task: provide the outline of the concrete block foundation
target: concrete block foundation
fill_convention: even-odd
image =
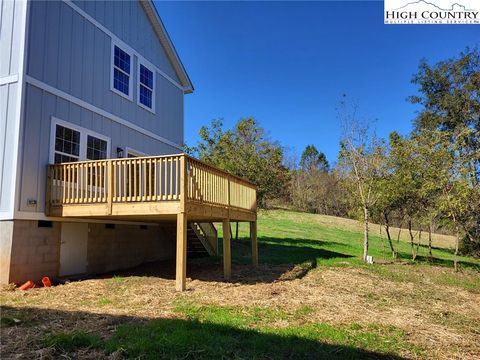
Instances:
[[[89,223],[88,241],[87,245],[86,274],[98,274],[133,267],[146,262],[173,258],[175,254],[175,239],[171,232],[165,230],[172,225],[151,225],[147,226],[124,224],[107,225],[103,223]],[[41,277],[48,276],[53,279],[59,276],[60,262],[62,222],[42,222],[30,220],[12,220],[10,221],[0,221],[0,284],[14,283],[20,284],[30,279],[40,284]]]

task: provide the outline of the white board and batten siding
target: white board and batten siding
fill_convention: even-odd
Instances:
[[[51,159],[51,140],[52,122],[59,120],[98,134],[108,138],[111,157],[116,157],[117,146],[125,150],[129,148],[148,155],[155,155],[179,153],[183,142],[183,101],[184,91],[170,62],[153,29],[139,1],[99,1],[95,2],[45,1],[32,1],[30,5],[28,23],[27,57],[23,132],[19,182],[20,189],[17,207],[19,218],[34,214],[39,215],[44,212],[46,189],[46,168]],[[131,53],[132,101],[111,91],[112,41],[123,45]],[[140,57],[154,66],[155,74],[155,112],[149,111],[138,105],[138,62]],[[28,200],[36,200],[36,206],[29,206]]]
[[[0,0],[0,220],[6,220],[13,219],[14,213],[14,198],[17,173],[18,146],[20,129],[21,99],[23,72],[23,59],[27,5],[25,1]]]

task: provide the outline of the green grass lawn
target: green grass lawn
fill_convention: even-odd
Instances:
[[[453,269],[454,251],[450,248],[442,248],[433,243],[433,260],[429,260],[426,233],[420,246],[416,260],[412,262],[411,245],[406,241],[394,241],[394,246],[398,253],[397,261],[419,269],[412,271],[408,269],[404,272],[391,268],[385,264],[393,261],[387,239],[379,236],[370,236],[369,245],[369,254],[373,256],[376,263],[372,265],[364,264],[361,258],[363,253],[363,234],[352,230],[348,227],[342,229],[342,219],[334,226],[326,226],[314,221],[319,215],[307,214],[281,210],[260,212],[258,220],[259,236],[259,256],[262,262],[273,265],[289,263],[298,264],[313,260],[317,266],[334,267],[353,266],[368,270],[395,281],[409,281],[418,282],[426,271],[433,265]],[[461,276],[465,274],[477,274],[480,270],[480,261],[471,257],[459,256],[458,260],[462,271],[454,276],[446,274],[436,269],[432,276],[432,280],[440,284],[459,286],[469,289],[480,289],[480,276]],[[247,264],[250,260],[250,255],[247,224],[239,224],[239,239],[245,246],[232,255],[235,262]],[[232,229],[235,235],[235,224]]]
[[[250,243],[246,224],[240,226],[239,241],[232,241],[233,279],[230,284],[215,279],[191,280],[185,293],[173,292],[173,280],[138,276],[118,277],[73,283],[49,289],[40,289],[22,293],[5,291],[1,293],[2,315],[2,345],[9,355],[22,354],[28,357],[107,358],[176,359],[340,359],[473,358],[480,353],[478,342],[478,311],[474,309],[480,298],[480,265],[478,259],[459,257],[461,272],[453,272],[453,254],[451,249],[435,246],[432,263],[428,260],[426,247],[422,246],[416,262],[410,260],[410,244],[405,241],[395,242],[399,252],[399,260],[392,262],[385,239],[372,235],[369,252],[377,262],[371,266],[361,262],[362,234],[342,219],[328,219],[328,225],[317,215],[277,210],[259,213],[258,226],[260,269],[247,279],[241,278],[238,272],[250,273]],[[209,265],[221,274],[221,257],[196,260],[197,265]],[[304,264],[313,264],[291,280],[281,280],[285,273]],[[452,335],[444,339],[429,340],[441,331]],[[461,344],[454,343],[455,335],[463,339]],[[264,272],[273,276],[263,279]],[[431,328],[431,336],[423,334]],[[341,315],[342,308],[349,310]],[[412,314],[412,318],[400,318]]]

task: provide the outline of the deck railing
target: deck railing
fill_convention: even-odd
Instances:
[[[82,204],[152,202],[181,201],[185,195],[186,202],[226,207],[232,207],[245,210],[256,211],[256,188],[253,184],[186,155],[176,155],[87,161],[49,165],[48,174],[48,205],[53,207],[74,204]],[[185,181],[182,181],[182,174],[185,174]]]

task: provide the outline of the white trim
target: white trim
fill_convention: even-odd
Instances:
[[[18,82],[18,78],[19,78],[18,74],[13,74],[15,75],[11,75],[3,77],[0,78],[0,86],[3,85],[9,84],[13,83]]]
[[[156,72],[153,65],[143,58],[138,57],[137,60],[137,104],[141,107],[155,114],[156,96]],[[143,85],[146,89],[150,89],[140,82],[140,66],[142,65],[150,71],[152,71],[153,77],[153,88],[151,89],[152,93],[152,109],[140,102],[140,90]]]
[[[15,217],[19,208],[20,200],[21,176],[18,175],[21,173],[21,163],[20,159],[23,154],[23,135],[24,117],[25,90],[27,47],[27,39],[29,32],[29,24],[30,2],[24,1],[14,3],[25,7],[22,9],[19,24],[19,28],[21,32],[19,41],[21,44],[19,55],[20,62],[18,71],[18,88],[16,110],[16,116],[18,116],[18,121],[15,122],[15,128],[13,132],[14,136],[14,141],[13,145],[14,151],[13,155],[12,168],[16,171],[11,174],[12,178],[11,183],[10,206],[12,218]]]
[[[184,89],[185,94],[193,92],[193,85],[188,75],[168,34],[164,26],[162,21],[159,16],[156,8],[152,0],[142,0],[141,4],[146,12],[160,41],[166,52],[168,57],[173,57],[175,61],[172,62],[172,66],[173,65],[179,78],[180,83],[185,84]]]
[[[76,131],[80,133],[80,138],[79,161],[88,160],[86,156],[87,154],[87,137],[92,136],[107,142],[107,159],[110,159],[111,138],[101,134],[95,132],[91,130],[66,121],[60,119],[56,117],[52,116],[51,119],[50,144],[49,160],[50,164],[54,164],[55,148],[56,124]],[[72,157],[77,157],[74,155],[66,154]]]
[[[111,38],[112,42],[116,42],[120,44],[125,48],[128,48],[129,52],[136,56],[138,58],[143,57],[140,53],[125,43],[104,26],[76,5],[70,0],[63,0],[64,3],[69,6],[75,11]],[[158,68],[159,67],[154,66],[155,70],[163,77],[184,92],[191,91],[191,87],[184,87],[175,80],[173,79],[163,71]]]
[[[86,109],[96,113],[120,124],[147,136],[180,150],[183,150],[182,146],[152,132],[142,128],[139,126],[134,124],[129,121],[110,113],[91,104],[85,101],[75,97],[40,81],[28,75],[25,76],[27,82],[32,85],[64,99]]]
[[[134,59],[133,55],[129,47],[125,47],[114,39],[112,37],[111,46],[111,55],[110,68],[111,70],[110,75],[111,79],[110,84],[110,90],[115,93],[133,102],[133,79]],[[130,56],[130,74],[128,74],[121,69],[115,66],[114,62],[115,46],[126,53]],[[128,76],[129,80],[129,94],[127,95],[114,87],[114,70],[116,69]]]

